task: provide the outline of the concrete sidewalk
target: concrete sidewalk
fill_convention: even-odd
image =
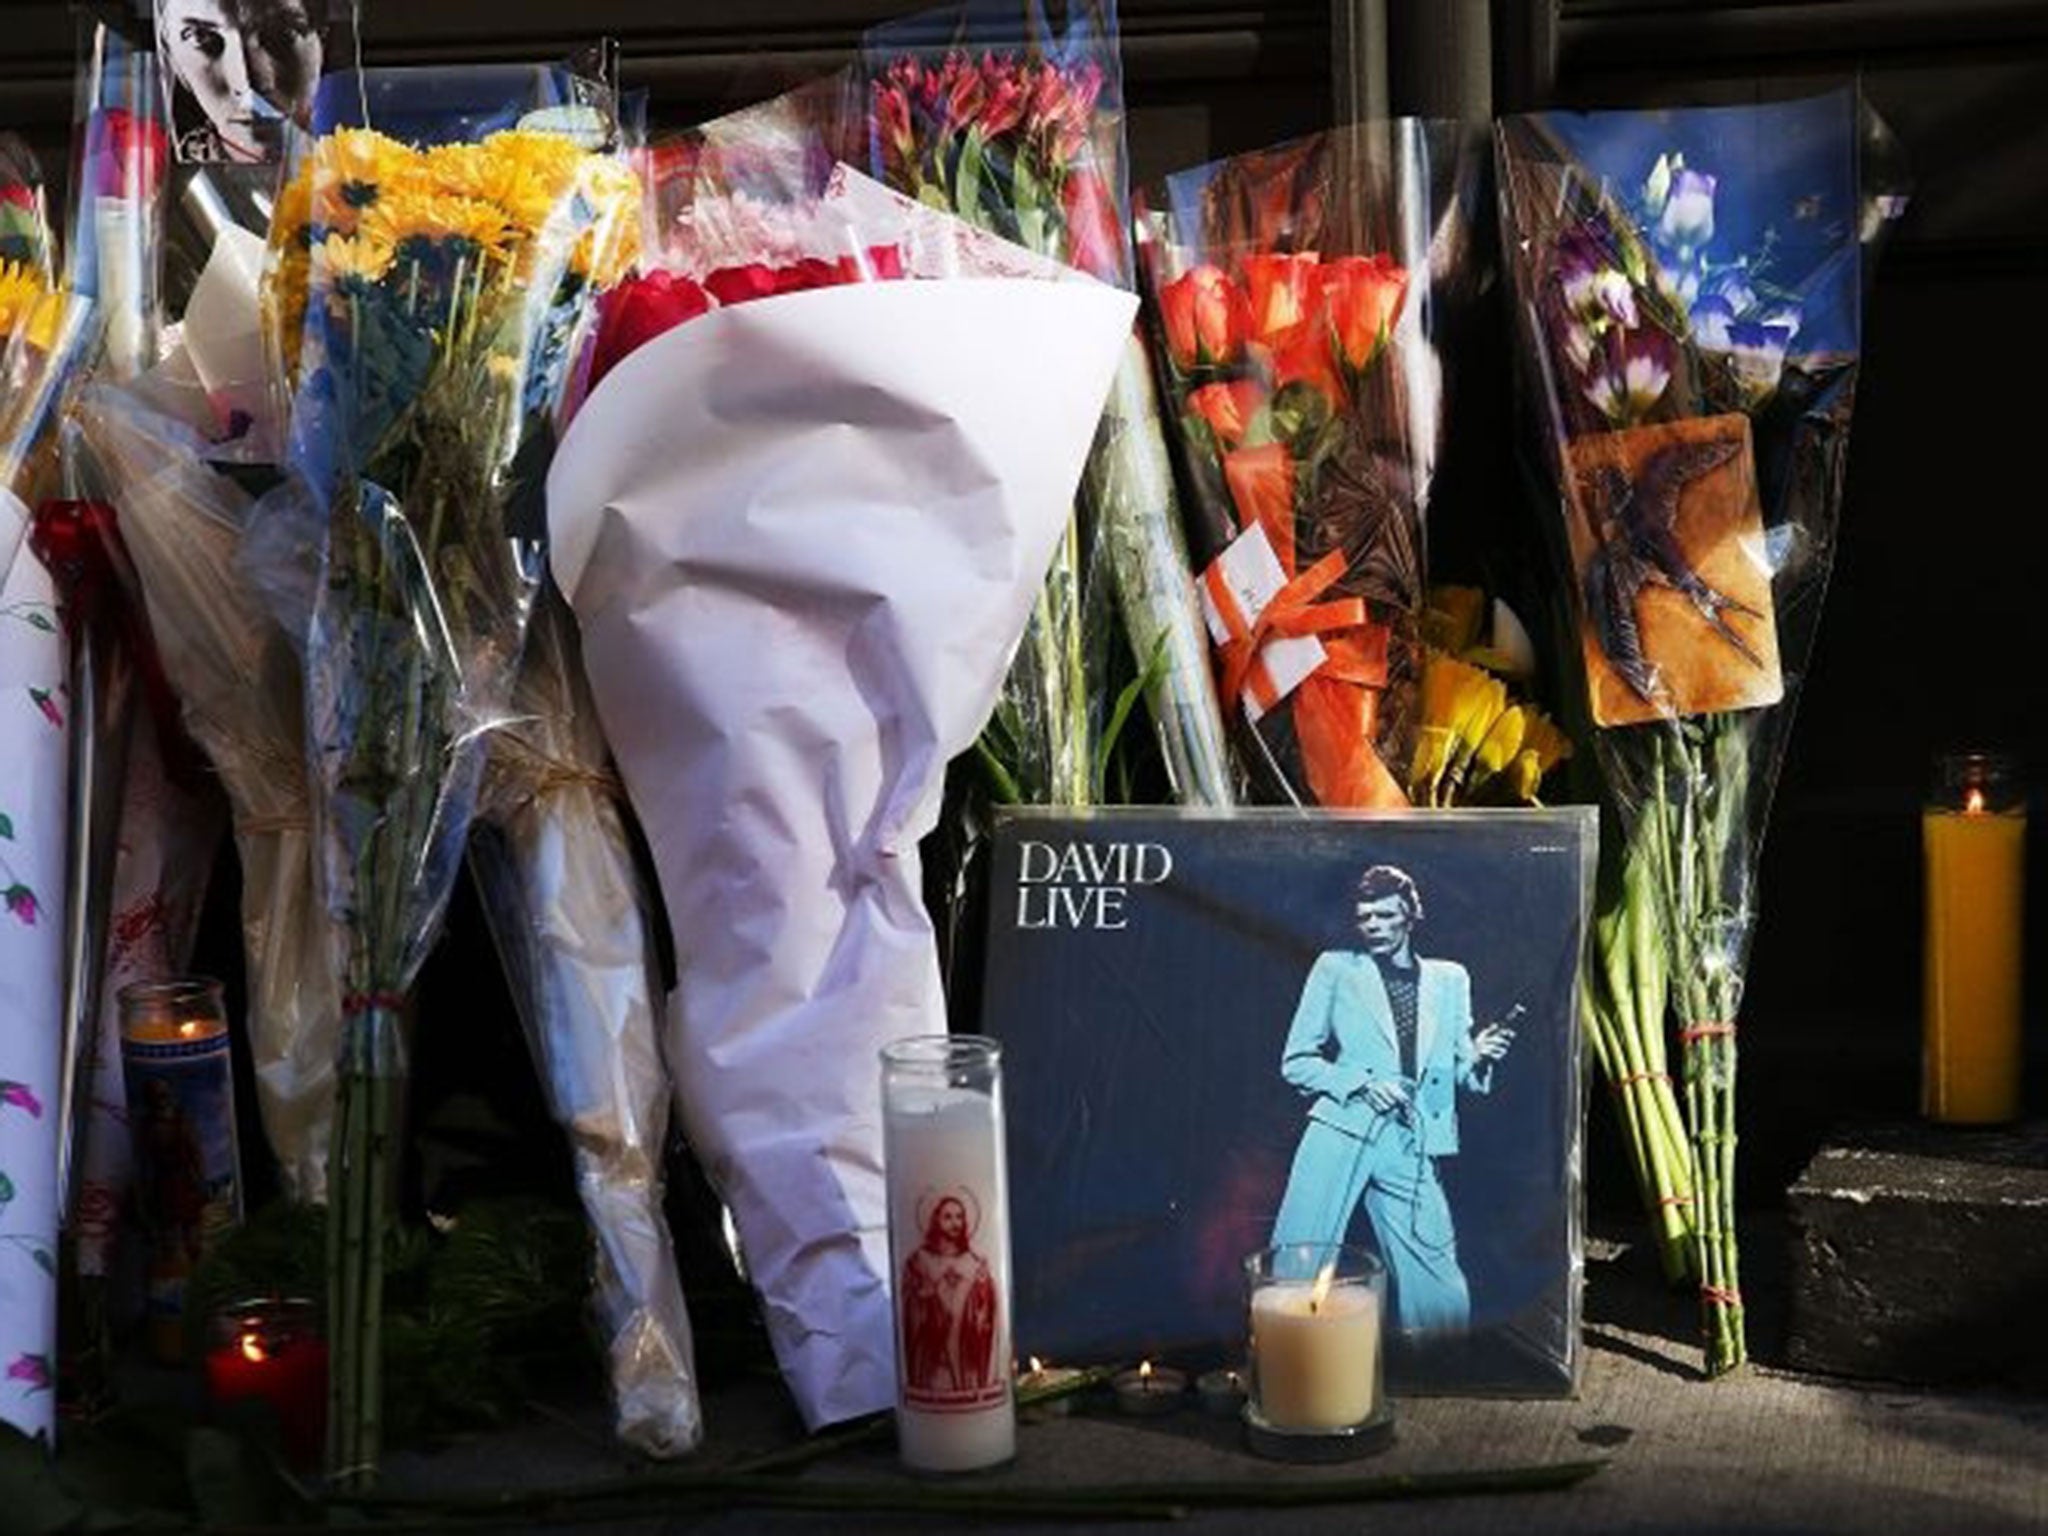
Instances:
[[[1396,1444],[1372,1460],[1332,1469],[1281,1467],[1245,1453],[1236,1426],[1189,1409],[1164,1420],[1127,1420],[1105,1402],[1023,1427],[1015,1466],[953,1487],[981,1490],[999,1511],[1006,1491],[1110,1483],[1342,1477],[1608,1459],[1597,1478],[1566,1492],[1281,1510],[1201,1510],[1184,1527],[1199,1536],[1262,1532],[1533,1536],[1546,1532],[1694,1532],[1719,1536],[1833,1532],[1933,1536],[2048,1531],[2048,1401],[1997,1394],[1941,1393],[1820,1381],[1757,1365],[1720,1382],[1699,1380],[1686,1300],[1661,1292],[1635,1255],[1610,1253],[1589,1266],[1589,1359],[1581,1398],[1566,1402],[1400,1401]],[[445,1491],[530,1487],[616,1475],[626,1468],[593,1410],[392,1463],[388,1487]],[[891,1518],[740,1510],[620,1521],[567,1511],[532,1530],[607,1529],[643,1536],[955,1529],[966,1523],[942,1517]],[[712,1438],[698,1460],[707,1470],[790,1441],[795,1428],[779,1386],[763,1381],[721,1391],[706,1405]],[[887,1446],[841,1452],[790,1476],[889,1481],[902,1478]],[[974,1522],[989,1530],[1130,1531],[1131,1523],[1034,1523]]]

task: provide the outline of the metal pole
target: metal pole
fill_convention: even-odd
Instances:
[[[1492,0],[1386,0],[1389,105],[1394,114],[1456,119],[1473,125],[1490,122],[1493,106]]]
[[[1340,125],[1389,117],[1387,0],[1331,0],[1332,44],[1331,54],[1333,122]]]
[[[1558,67],[1559,0],[1493,0],[1495,111],[1505,114],[1537,110],[1550,104],[1555,91]]]

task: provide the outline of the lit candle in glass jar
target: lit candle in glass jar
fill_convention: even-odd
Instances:
[[[1938,759],[1933,796],[1922,814],[1925,861],[1925,962],[1922,1107],[1928,1118],[1953,1123],[1994,1123],[2016,1119],[2021,1111],[2024,868],[2026,833],[2024,800],[2013,760],[1994,753],[1951,754]]]
[[[209,1324],[207,1353],[204,1362],[209,1398],[218,1410],[249,1402],[262,1403],[276,1420],[284,1453],[297,1466],[311,1466],[319,1461],[323,1450],[329,1352],[319,1331],[315,1306],[309,1300],[293,1298],[246,1300],[216,1315]]]
[[[137,1204],[147,1242],[148,1334],[152,1355],[166,1364],[184,1359],[184,1294],[187,1280],[212,1242],[241,1221],[242,1211],[229,1033],[219,983],[204,978],[132,984],[119,993],[125,1091],[137,1165]]]
[[[1252,1380],[1245,1416],[1254,1450],[1286,1458],[1316,1460],[1358,1454],[1381,1443],[1390,1421],[1382,1387],[1382,1329],[1385,1312],[1385,1270],[1369,1253],[1337,1245],[1288,1245],[1256,1253],[1246,1260]]]

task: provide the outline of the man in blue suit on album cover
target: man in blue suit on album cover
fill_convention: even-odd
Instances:
[[[1458,963],[1415,956],[1412,933],[1424,917],[1421,896],[1412,877],[1388,864],[1367,868],[1357,881],[1354,914],[1362,948],[1323,951],[1310,969],[1284,1048],[1281,1073],[1312,1102],[1274,1227],[1274,1245],[1341,1243],[1362,1200],[1389,1272],[1393,1322],[1407,1333],[1463,1332],[1469,1324],[1469,1290],[1457,1258],[1455,1232],[1435,1161],[1458,1152],[1457,1092],[1489,1093],[1495,1064],[1508,1052],[1514,1031],[1501,1023],[1473,1030],[1470,975]]]

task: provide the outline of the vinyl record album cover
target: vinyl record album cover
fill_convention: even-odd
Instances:
[[[1144,811],[1007,813],[996,826],[982,1028],[1005,1046],[1018,1351],[1065,1362],[1156,1357],[1236,1360],[1245,1345],[1243,1259],[1271,1243],[1349,1241],[1376,1251],[1390,1271],[1389,1385],[1396,1391],[1568,1395],[1579,1360],[1581,1114],[1577,990],[1597,831],[1593,810],[1352,813]]]

